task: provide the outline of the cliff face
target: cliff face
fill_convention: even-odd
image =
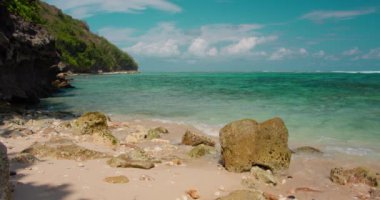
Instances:
[[[138,68],[137,63],[126,53],[122,51],[102,37],[92,33],[86,23],[72,18],[53,6],[47,4],[38,0],[0,0],[0,100],[19,103],[38,103],[40,98],[47,97],[58,88],[70,86],[62,74],[59,66],[65,66],[74,72],[82,72],[86,73],[102,71],[137,70]]]
[[[56,80],[56,76],[59,71],[58,65],[60,58],[55,46],[55,41],[51,35],[42,27],[26,21],[20,17],[10,14],[5,7],[0,4],[0,92],[0,99],[6,100],[12,102],[20,102],[35,103],[39,101],[39,98],[49,96],[55,89],[51,83]]]

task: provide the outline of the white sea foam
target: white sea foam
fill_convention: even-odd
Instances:
[[[357,74],[376,74],[380,73],[380,71],[332,71],[332,73],[342,73]]]
[[[222,125],[212,125],[197,123],[199,124],[193,124],[194,127],[200,130],[204,133],[208,135],[215,136],[219,136],[219,131],[222,127]]]
[[[357,156],[366,156],[376,153],[371,149],[367,148],[363,148],[345,147],[340,147],[337,146],[333,147],[326,147],[326,151],[328,152],[335,153],[340,153]]]

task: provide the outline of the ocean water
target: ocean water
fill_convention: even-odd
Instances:
[[[116,115],[122,115],[134,119],[149,119],[191,124],[211,135],[217,135],[219,128],[232,121],[244,118],[251,118],[261,121],[277,116],[282,118],[289,130],[290,140],[311,141],[329,144],[344,144],[355,147],[378,147],[380,143],[380,74],[372,73],[363,74],[353,73],[141,73],[139,74],[88,75],[75,76],[73,83],[76,89],[70,89],[42,101],[42,105],[52,110],[65,110],[79,113],[87,111],[100,111]],[[371,150],[364,148],[363,152]]]

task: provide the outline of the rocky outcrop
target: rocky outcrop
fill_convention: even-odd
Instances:
[[[378,181],[376,175],[369,170],[363,167],[359,167],[351,169],[344,169],[340,167],[341,168],[333,168],[330,173],[330,180],[335,183],[342,185],[351,184],[357,184],[359,183],[366,184],[373,187],[377,187],[378,185]]]
[[[222,159],[227,170],[229,171],[238,172],[249,171],[252,167],[256,165],[268,168],[274,171],[286,169],[289,167],[291,157],[291,153],[288,147],[288,131],[283,121],[279,118],[274,118],[259,124],[256,120],[246,119],[230,123],[220,130],[220,138],[222,153]]]
[[[7,155],[7,149],[0,141],[0,200],[10,200],[11,198],[11,194],[9,180],[9,173],[10,175],[9,168],[9,163]]]
[[[60,58],[55,46],[55,41],[47,31],[42,27],[26,21],[19,17],[8,13],[7,9],[0,2],[0,92],[0,99],[12,102],[23,103],[35,103],[39,101],[39,98],[48,97],[56,89],[51,83],[56,80],[56,76],[61,70],[58,66]]]
[[[72,123],[72,127],[76,130],[77,134],[82,135],[86,135],[91,136],[94,141],[103,143],[111,145],[116,145],[118,142],[117,138],[113,136],[111,132],[108,127],[107,120],[107,116],[102,113],[98,112],[89,112],[84,114]]]
[[[253,190],[237,190],[232,192],[226,196],[215,199],[218,200],[266,200],[266,198],[264,197],[262,192]]]
[[[195,146],[202,144],[210,146],[215,146],[215,142],[210,138],[204,135],[187,130],[184,135],[182,139],[182,144],[186,145]]]

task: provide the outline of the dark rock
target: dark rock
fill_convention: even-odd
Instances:
[[[293,150],[293,153],[298,154],[309,154],[318,155],[322,155],[323,153],[322,151],[316,148],[308,146],[301,146],[303,147],[299,147]]]
[[[363,167],[359,167],[351,169],[344,169],[340,167],[341,168],[333,168],[330,173],[330,180],[335,183],[342,185],[351,184],[355,184],[359,183],[366,184],[373,187],[377,187],[378,185],[378,181],[376,175],[369,170]]]
[[[291,157],[291,153],[288,147],[288,131],[283,121],[279,118],[275,118],[258,124],[255,120],[248,119],[232,122],[220,130],[220,138],[222,153],[222,159],[227,170],[229,171],[238,172],[249,171],[254,165],[265,167],[274,171],[286,169],[289,167]]]
[[[186,145],[195,146],[202,144],[210,146],[215,146],[215,142],[209,137],[208,136],[193,132],[189,130],[187,130],[184,135],[182,139],[182,144]]]
[[[9,163],[7,155],[7,149],[0,141],[0,200],[10,200],[11,198],[11,190],[9,180],[10,173],[9,168]]]
[[[28,22],[17,16],[9,14],[4,5],[0,4],[0,93],[0,99],[17,103],[35,103],[39,102],[39,98],[47,97],[57,89],[52,86],[52,81],[56,80],[56,76],[60,71],[57,65],[59,63],[60,57],[55,47],[55,40],[45,29],[38,25]]]

